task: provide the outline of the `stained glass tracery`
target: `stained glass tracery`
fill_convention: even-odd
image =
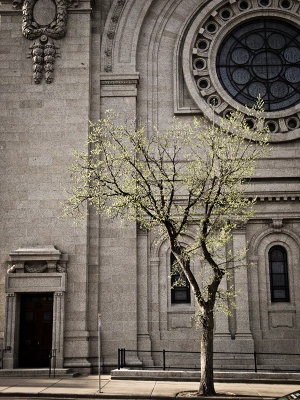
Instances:
[[[263,98],[265,111],[276,111],[288,108],[297,104],[300,99],[300,32],[296,27],[284,21],[264,18],[250,21],[239,26],[227,35],[221,44],[217,56],[217,71],[218,77],[224,89],[238,102],[243,105],[252,106],[259,95]]]

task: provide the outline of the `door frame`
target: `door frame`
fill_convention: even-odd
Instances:
[[[20,309],[21,293],[53,293],[53,310],[52,333],[52,349],[56,349],[56,364],[57,368],[63,368],[64,334],[65,308],[66,276],[66,263],[67,257],[52,246],[53,250],[49,255],[49,247],[46,254],[41,254],[41,252],[36,252],[36,258],[31,248],[30,260],[44,260],[50,266],[47,270],[52,272],[44,272],[38,273],[26,272],[24,265],[28,258],[28,254],[22,249],[11,254],[12,261],[17,261],[17,266],[15,269],[10,268],[6,276],[6,298],[5,321],[3,364],[3,369],[9,369],[18,368],[19,360]],[[57,270],[63,271],[65,272],[57,272]],[[17,260],[12,259],[17,257]]]

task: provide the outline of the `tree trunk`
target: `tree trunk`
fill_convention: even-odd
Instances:
[[[200,395],[213,395],[215,394],[213,374],[213,331],[214,325],[213,312],[210,312],[209,315],[204,317],[204,322],[202,326],[201,345],[201,374],[199,392]]]

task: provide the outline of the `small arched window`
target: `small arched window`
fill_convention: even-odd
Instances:
[[[281,246],[273,246],[269,251],[269,259],[270,277],[271,299],[272,302],[290,302],[289,288],[288,275],[288,271],[287,254],[285,249]]]
[[[191,303],[190,290],[190,285],[184,273],[179,265],[177,264],[175,256],[171,252],[170,256],[171,274],[171,304],[186,303]]]

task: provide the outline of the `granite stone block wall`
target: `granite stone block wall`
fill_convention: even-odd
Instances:
[[[68,167],[73,160],[73,148],[86,150],[86,139],[90,120],[95,121],[104,116],[107,108],[119,112],[121,123],[128,124],[144,123],[148,137],[156,123],[163,130],[175,115],[185,122],[208,111],[207,100],[218,86],[214,51],[220,44],[219,32],[227,32],[231,24],[242,24],[254,15],[270,15],[275,19],[291,15],[291,23],[298,27],[295,15],[299,15],[300,7],[296,0],[262,2],[258,0],[246,0],[248,11],[242,10],[241,1],[151,0],[113,0],[69,2],[66,36],[54,40],[59,56],[54,59],[54,82],[47,84],[44,77],[39,85],[34,82],[32,57],[28,55],[33,41],[22,36],[22,11],[13,8],[10,0],[2,0],[0,27],[0,304],[0,344],[3,340],[5,328],[12,315],[4,310],[18,307],[18,298],[6,300],[5,276],[10,261],[9,256],[14,250],[53,246],[68,257],[66,287],[64,303],[63,366],[89,370],[97,367],[98,345],[98,314],[101,314],[101,363],[108,369],[117,365],[117,348],[139,349],[126,358],[129,364],[151,366],[161,363],[161,355],[144,353],[140,350],[199,350],[200,331],[195,329],[192,318],[195,310],[194,300],[189,304],[172,304],[170,290],[170,250],[167,242],[161,242],[154,232],[147,232],[134,223],[123,224],[98,215],[91,208],[81,226],[68,219],[61,220],[61,201],[65,198],[64,189],[69,183]],[[271,134],[272,154],[259,161],[256,174],[249,187],[249,195],[257,198],[255,218],[234,232],[231,250],[236,251],[245,246],[249,247],[248,259],[253,265],[248,269],[236,271],[232,283],[241,294],[237,299],[237,307],[230,316],[218,314],[216,318],[215,348],[220,351],[225,348],[233,352],[241,351],[300,352],[299,335],[300,331],[299,262],[300,243],[299,178],[299,103],[290,109],[266,116],[274,119],[277,131]],[[282,246],[287,251],[290,297],[289,303],[271,302],[268,252],[272,246]],[[213,116],[215,122],[229,107],[237,105],[219,86],[218,98],[223,102]],[[169,361],[181,365],[198,365],[198,358],[175,355]],[[192,58],[196,53],[204,59],[205,69],[199,71],[193,68]],[[195,41],[200,33],[212,49],[195,49]],[[200,90],[195,81],[202,76],[210,82],[207,91]],[[260,357],[259,362],[263,364],[286,363],[289,358],[278,360]],[[217,27],[215,34],[206,30],[210,22]],[[295,128],[286,127],[290,117],[295,124]],[[249,360],[243,356],[238,362],[244,366]],[[193,260],[195,270],[201,266],[197,260]],[[192,228],[188,240],[194,236]],[[45,5],[48,0],[38,0]]]

